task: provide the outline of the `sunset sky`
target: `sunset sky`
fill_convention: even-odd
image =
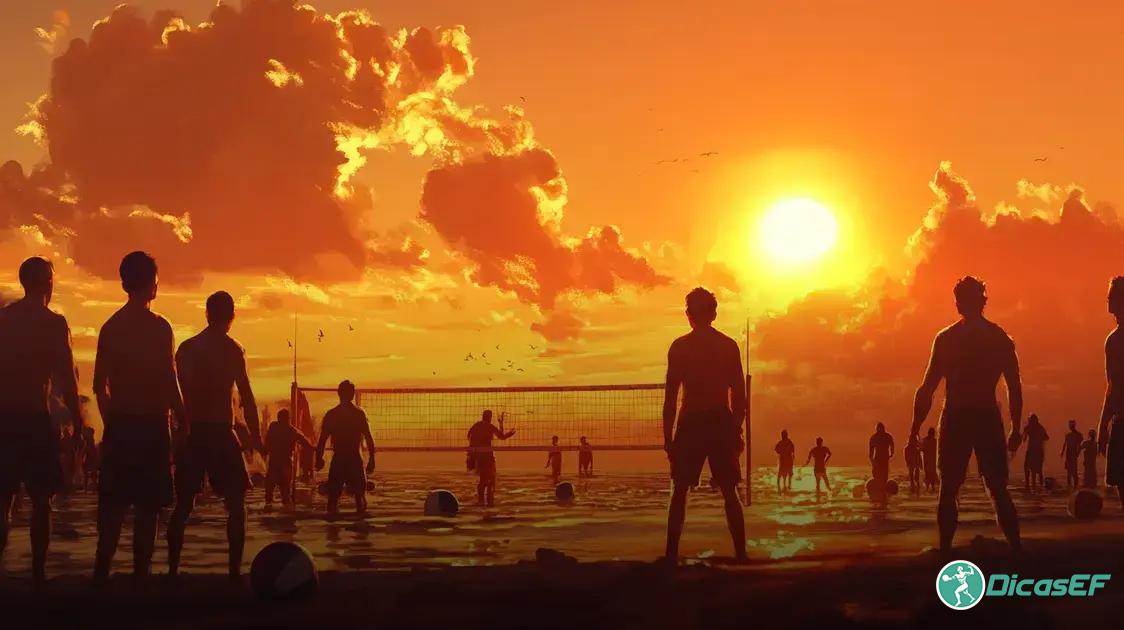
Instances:
[[[9,2],[0,29],[0,164],[0,207],[0,293],[18,296],[17,265],[30,254],[50,256],[58,270],[54,307],[70,319],[84,388],[89,386],[97,329],[123,299],[115,274],[120,255],[144,247],[161,262],[161,293],[153,307],[171,320],[181,341],[202,327],[205,295],[226,288],[239,302],[233,335],[246,346],[255,386],[264,401],[287,396],[295,312],[301,383],[324,386],[349,377],[361,386],[659,382],[669,342],[686,329],[681,296],[700,283],[719,293],[719,328],[741,340],[749,316],[755,376],[755,455],[770,453],[778,429],[788,426],[801,449],[821,432],[830,444],[858,448],[879,419],[905,441],[912,398],[934,332],[954,319],[952,281],[971,272],[989,281],[990,314],[1013,335],[1024,365],[1028,405],[1059,438],[1065,418],[1094,423],[1103,387],[1102,341],[1112,325],[1103,303],[1109,277],[1124,272],[1124,233],[1117,208],[1124,204],[1124,90],[1119,85],[1121,7],[1017,2],[951,2],[922,7],[901,2],[411,2],[317,1],[301,9],[268,0],[235,1],[212,15],[214,0],[136,0],[114,13],[118,0]],[[796,261],[761,240],[762,218],[780,201],[808,198],[822,205],[837,222],[837,239],[824,255]],[[502,371],[463,358],[498,346],[523,372]]]

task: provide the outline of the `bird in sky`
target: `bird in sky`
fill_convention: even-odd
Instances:
[[[468,353],[464,359],[465,362],[475,360],[475,358],[472,353]]]
[[[288,347],[291,348],[293,347],[292,341],[290,340],[288,340],[287,343],[288,343]]]
[[[325,336],[325,335],[322,329],[318,329],[318,342],[322,341],[322,340]]]
[[[707,151],[699,154],[699,157],[703,157],[703,158],[716,156],[720,154],[716,151]]]
[[[1039,157],[1034,159],[1035,162],[1045,162],[1049,159],[1046,157]]]
[[[348,326],[348,330],[353,332],[355,329],[352,324],[349,324]]]
[[[537,350],[537,348],[536,346],[532,344],[528,344],[531,350]]]

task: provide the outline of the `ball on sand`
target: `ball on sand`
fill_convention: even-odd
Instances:
[[[864,485],[860,484],[852,487],[852,496],[857,499],[862,497],[865,492]]]
[[[874,479],[870,479],[865,483],[866,492],[869,498],[873,501],[877,501],[884,500],[886,496],[884,484]]]
[[[274,542],[262,549],[255,557],[252,563],[250,573],[250,581],[253,592],[260,599],[274,601],[290,601],[307,598],[315,593],[318,587],[318,578],[312,556],[302,546],[289,542]]]
[[[424,514],[427,516],[434,516],[449,517],[456,516],[459,510],[459,502],[455,495],[451,492],[443,489],[439,489],[430,492],[427,497],[424,506]]]
[[[1057,484],[1056,479],[1052,477],[1045,477],[1043,480],[1043,486],[1046,490],[1051,491],[1055,489]]]
[[[322,481],[317,486],[317,492],[321,495],[326,496],[328,493],[329,485],[327,481]]]
[[[570,501],[574,499],[575,495],[575,490],[573,484],[568,481],[564,481],[557,484],[555,488],[555,497],[560,501]]]
[[[899,490],[898,484],[896,480],[888,480],[885,484],[885,490],[887,494],[892,496],[897,494]]]
[[[1099,516],[1103,506],[1103,499],[1098,491],[1088,488],[1082,488],[1073,493],[1070,498],[1068,504],[1068,510],[1071,516],[1077,519],[1093,519]]]

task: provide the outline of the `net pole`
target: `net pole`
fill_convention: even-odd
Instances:
[[[750,355],[749,342],[749,319],[747,315],[745,334],[745,408],[745,448],[746,452],[745,471],[745,498],[747,507],[752,505],[752,436],[751,429],[752,407],[751,399],[752,385],[752,377],[749,362]]]

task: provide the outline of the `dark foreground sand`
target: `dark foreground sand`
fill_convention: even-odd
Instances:
[[[995,540],[979,538],[956,550],[953,559],[973,559],[987,572],[1017,573],[1027,577],[1056,577],[1079,573],[1113,573],[1109,586],[1092,598],[986,598],[971,611],[954,612],[942,607],[934,593],[935,575],[945,560],[930,552],[910,559],[855,555],[820,558],[807,564],[761,561],[734,567],[719,560],[671,570],[636,562],[561,563],[529,561],[507,566],[322,573],[320,593],[305,601],[285,604],[257,602],[246,585],[234,585],[220,575],[187,576],[177,591],[161,586],[159,576],[148,593],[135,592],[127,578],[119,576],[107,591],[95,591],[84,576],[52,579],[48,595],[33,594],[26,580],[0,578],[0,604],[5,615],[0,628],[54,627],[178,627],[199,629],[293,627],[316,629],[327,627],[385,628],[410,627],[449,628],[686,628],[849,627],[1018,628],[1022,630],[1053,627],[1120,628],[1124,614],[1124,535],[1060,541],[1030,540],[1022,558],[1014,558]]]

